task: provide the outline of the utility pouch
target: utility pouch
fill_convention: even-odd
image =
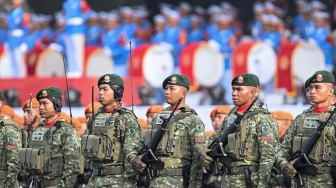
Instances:
[[[112,159],[112,141],[108,142],[106,136],[90,135],[84,135],[82,138],[82,143],[81,141],[82,147],[82,154],[86,157],[92,160],[96,160],[101,161],[107,159]]]
[[[45,174],[44,171],[45,162],[44,158],[44,153],[42,149],[24,148],[19,150],[19,154],[20,162],[22,166],[27,172],[32,173],[39,175],[41,175]]]

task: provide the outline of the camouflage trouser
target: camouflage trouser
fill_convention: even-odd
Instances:
[[[88,187],[93,188],[117,188],[121,187],[126,188],[132,188],[136,187],[136,183],[131,180],[124,178],[124,176],[123,174],[119,174],[117,175],[113,175],[97,176],[93,175],[90,180],[88,186]]]
[[[19,187],[19,185],[18,181],[13,181],[12,179],[12,182],[8,182],[8,180],[5,185],[5,180],[0,180],[0,187]]]
[[[331,188],[336,187],[333,185],[333,181],[332,178],[330,174],[321,174],[314,176],[306,175],[302,175],[303,180],[305,184],[305,186],[303,187],[310,188]]]
[[[244,174],[236,175],[226,175],[224,174],[222,178],[221,185],[222,188],[239,188],[246,187],[246,179]],[[268,180],[262,180],[258,179],[258,172],[254,172],[250,175],[251,177],[252,187],[257,187],[258,184],[258,187],[270,187],[269,182]],[[261,183],[264,186],[260,186]]]
[[[150,182],[150,187],[159,188],[183,188],[183,177],[181,176],[158,176],[160,177],[153,178]]]

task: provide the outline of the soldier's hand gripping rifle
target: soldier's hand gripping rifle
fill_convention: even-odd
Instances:
[[[228,142],[228,135],[233,133],[238,129],[240,122],[244,117],[246,114],[254,104],[257,101],[258,97],[256,97],[247,109],[242,115],[237,115],[237,117],[234,121],[225,131],[220,137],[219,139],[213,141],[208,148],[212,151],[207,152],[207,155],[214,159],[212,163],[211,164],[211,168],[212,174],[218,174],[218,168],[217,159],[226,166],[230,166],[231,160],[226,154],[224,151],[224,147]]]
[[[138,187],[149,187],[149,181],[152,179],[151,170],[162,170],[164,167],[165,162],[159,159],[154,155],[154,151],[155,151],[165,132],[168,124],[172,118],[175,111],[180,104],[182,100],[182,98],[180,98],[175,107],[168,118],[164,118],[160,117],[163,121],[163,122],[160,127],[155,133],[147,145],[144,146],[140,151],[138,155],[143,155],[141,159],[143,163],[147,164],[147,166],[143,172],[140,175],[137,183]]]
[[[301,149],[296,151],[290,158],[289,161],[295,161],[293,165],[293,166],[298,172],[295,177],[296,178],[298,187],[299,187],[305,184],[304,183],[300,173],[308,173],[312,175],[316,175],[317,173],[317,167],[313,165],[312,164],[309,160],[308,157],[310,153],[314,147],[321,136],[324,129],[327,124],[329,123],[336,111],[336,105],[334,105],[334,109],[328,118],[325,122],[318,121],[319,125],[317,129],[305,143]]]

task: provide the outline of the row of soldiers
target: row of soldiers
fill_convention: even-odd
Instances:
[[[73,187],[79,183],[77,177],[82,174],[89,176],[88,187],[200,187],[204,171],[217,174],[221,181],[221,187],[268,187],[276,185],[276,177],[282,175],[293,184],[309,187],[335,187],[335,121],[333,117],[335,110],[334,77],[330,72],[322,70],[313,74],[306,82],[307,96],[312,106],[296,117],[280,144],[279,137],[279,125],[266,109],[256,103],[260,90],[259,78],[253,74],[244,74],[236,76],[231,82],[232,88],[232,100],[235,106],[230,110],[219,126],[218,132],[208,139],[206,137],[204,124],[195,111],[185,103],[191,82],[185,75],[174,74],[166,78],[162,84],[166,101],[170,106],[164,109],[152,119],[144,135],[135,114],[121,104],[124,90],[124,83],[121,77],[115,74],[106,74],[98,79],[99,101],[102,105],[88,121],[84,136],[80,138],[73,126],[60,117],[62,106],[62,93],[59,88],[51,87],[42,89],[35,95],[39,105],[39,113],[42,119],[29,133],[26,146],[20,127],[14,122],[5,118],[1,118],[1,128],[0,141],[2,145],[1,155],[0,184],[4,187],[18,187],[17,175],[22,168],[31,178],[30,186],[35,187]],[[306,146],[307,140],[319,130],[320,138],[310,146],[311,150],[299,158],[291,158],[292,154]],[[31,104],[24,111],[31,112]],[[296,166],[298,160],[304,165]],[[84,174],[84,167],[88,170]],[[3,96],[0,103],[3,104]]]

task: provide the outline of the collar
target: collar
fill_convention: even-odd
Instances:
[[[51,122],[46,122],[45,125],[46,128],[50,128],[51,127],[62,118],[58,117],[56,119]]]
[[[250,105],[249,103],[248,105],[242,106],[238,106],[237,111],[239,113],[244,113]]]
[[[314,106],[314,113],[320,114],[326,111],[330,106],[328,106],[318,107]]]
[[[117,104],[119,105],[113,106],[113,109],[108,111],[104,108],[104,113],[112,113],[110,114],[114,113],[115,110],[119,109],[122,105],[122,103]]]

